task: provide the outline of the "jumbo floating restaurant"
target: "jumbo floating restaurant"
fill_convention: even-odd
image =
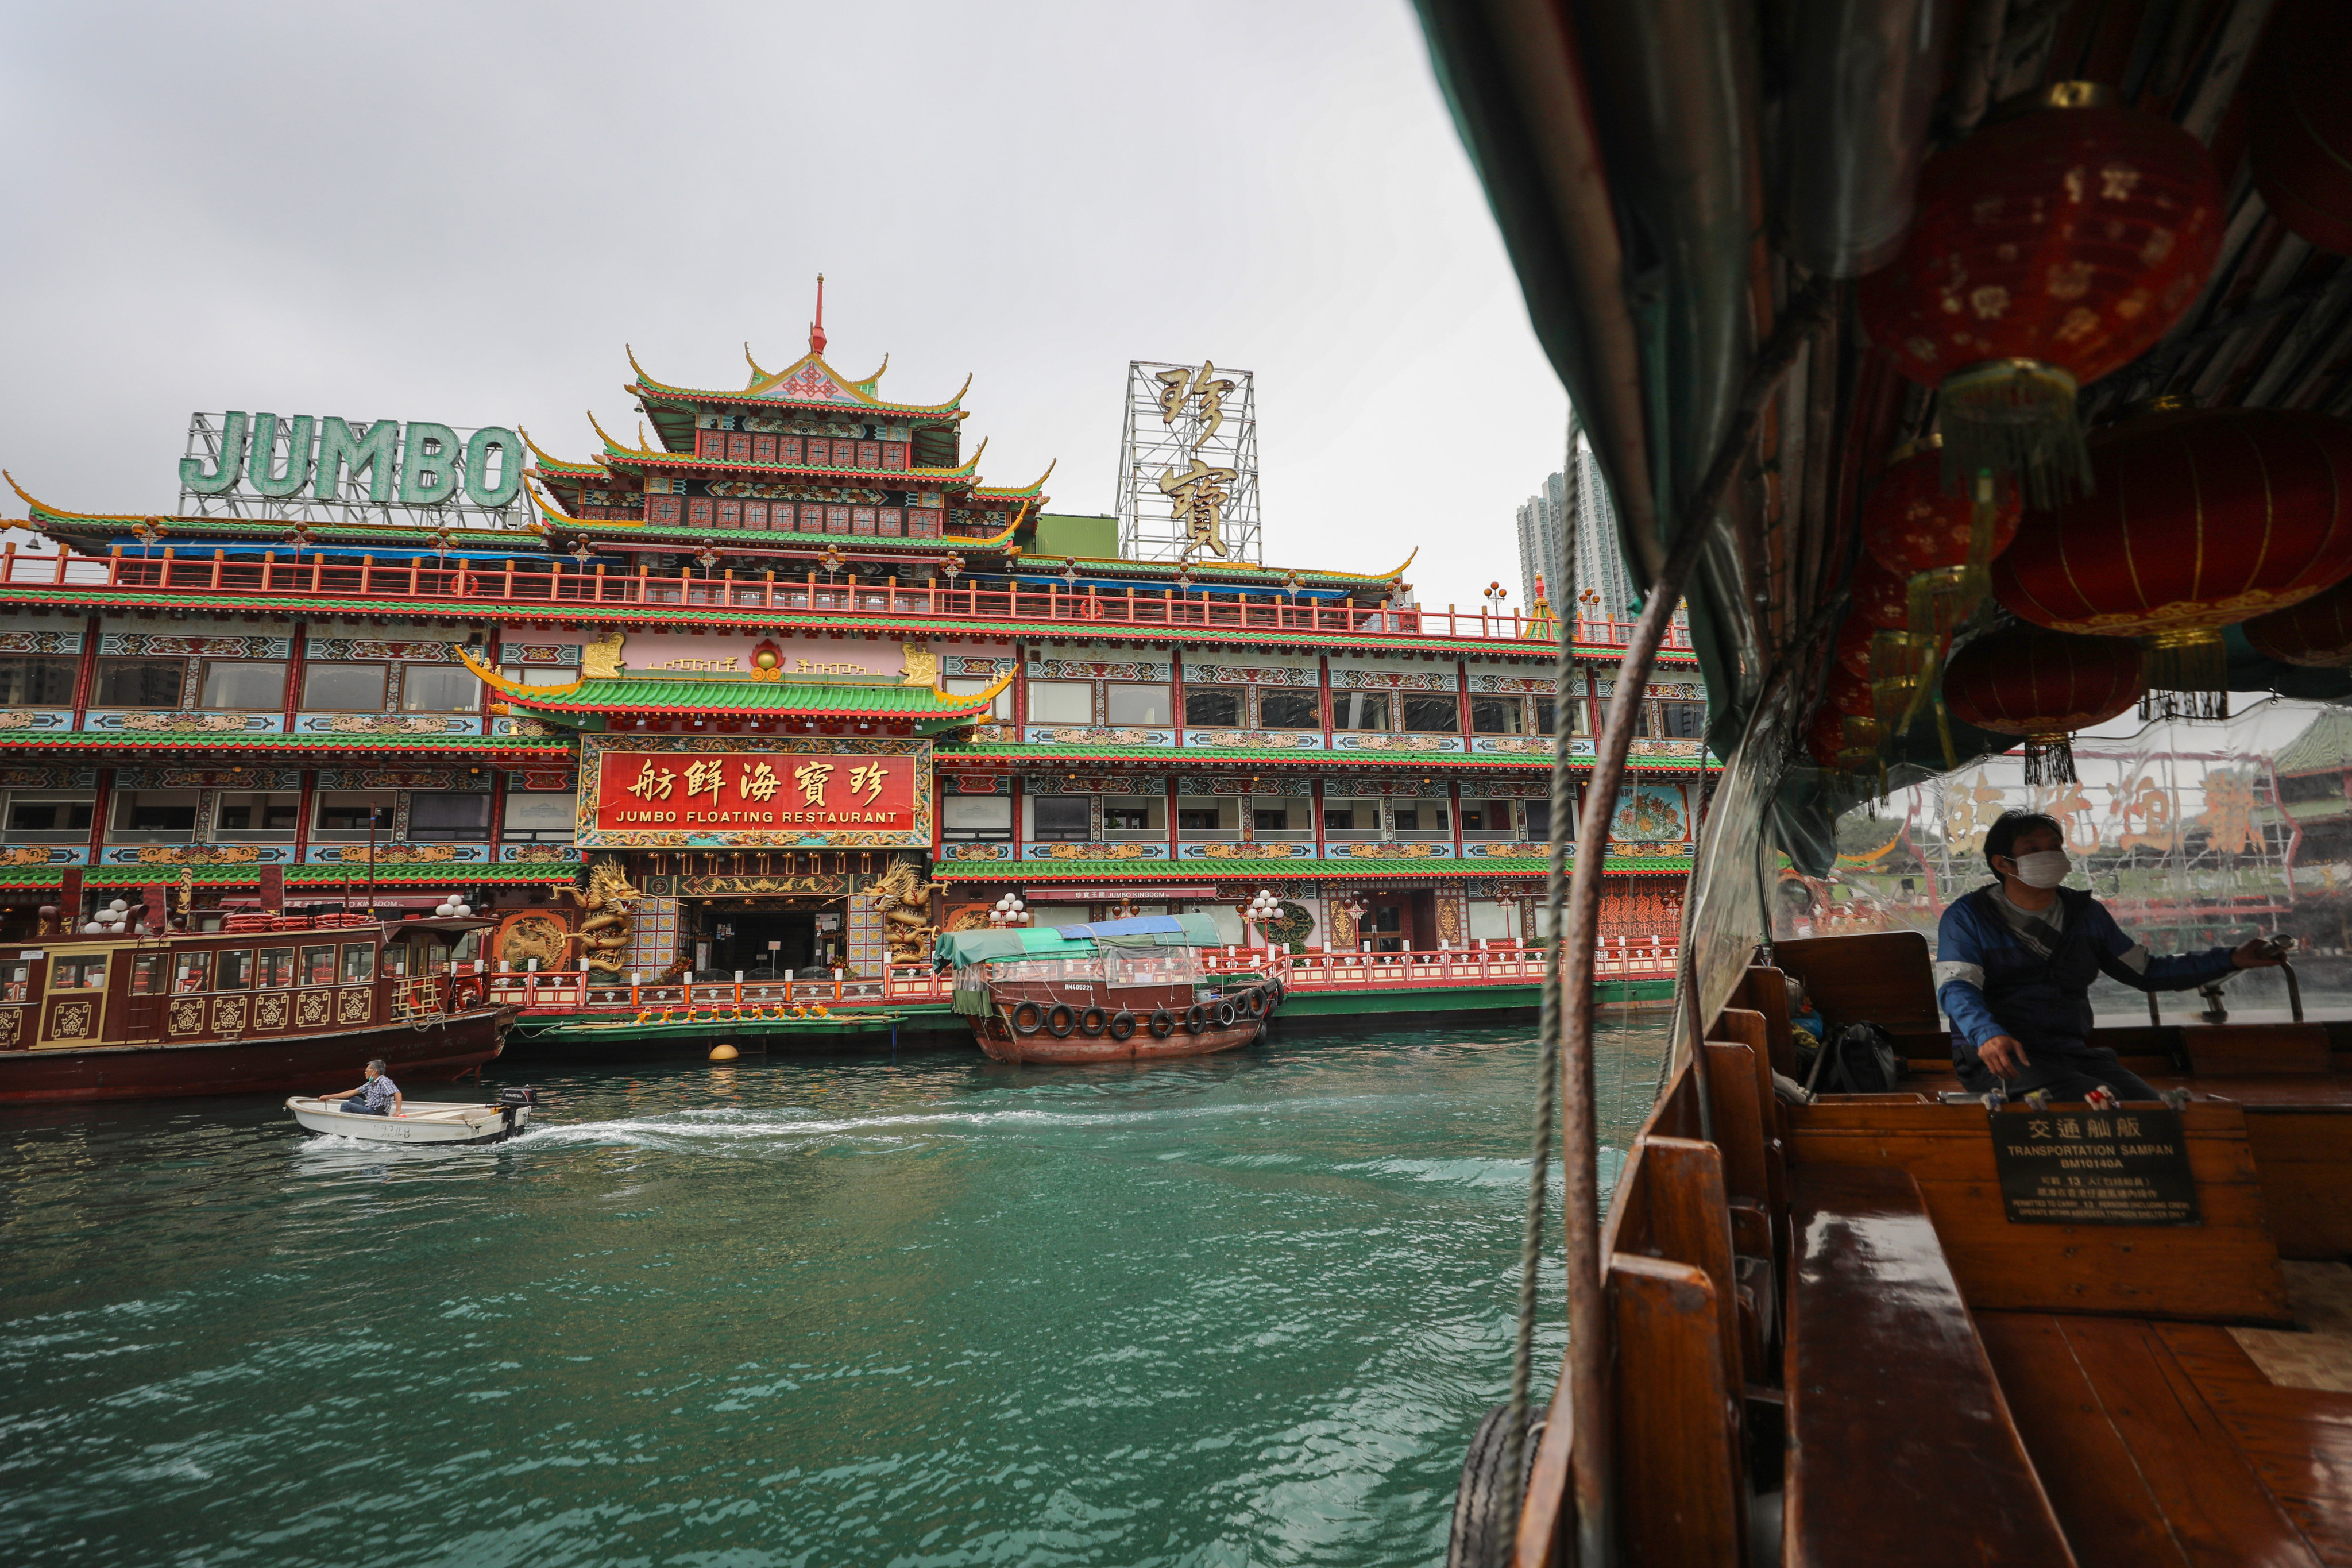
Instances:
[[[0,913],[11,936],[31,935],[45,904],[75,918],[115,897],[164,899],[199,930],[240,908],[421,910],[460,896],[499,921],[461,952],[533,1013],[626,1008],[748,977],[755,1000],[824,994],[842,1004],[941,1005],[925,957],[933,932],[983,927],[1010,896],[1034,922],[1206,910],[1240,943],[1288,949],[1297,1012],[1528,1006],[1550,838],[1548,768],[1556,741],[1587,756],[1625,627],[1581,624],[1574,695],[1554,712],[1550,608],[1513,616],[1418,607],[1404,576],[1260,565],[1226,536],[1232,467],[1168,465],[1157,488],[1180,548],[1123,547],[1118,519],[1055,513],[1045,483],[989,484],[963,399],[900,403],[827,362],[821,309],[803,358],[717,390],[657,380],[628,356],[637,437],[562,458],[515,430],[239,412],[194,416],[176,517],[71,511],[19,489],[27,527],[58,550],[11,553],[0,579]],[[1629,994],[1670,975],[1703,765],[1695,658],[1666,651],[1611,847],[1604,925]],[[1223,374],[1138,367],[1168,431],[1217,429]],[[1240,911],[1262,888],[1282,900],[1282,919],[1249,928]]]

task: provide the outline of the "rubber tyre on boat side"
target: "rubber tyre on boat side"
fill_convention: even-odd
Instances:
[[[1256,1018],[1262,1017],[1271,1009],[1265,990],[1262,987],[1253,987],[1240,999],[1241,1005],[1250,1017]]]
[[[1223,1001],[1218,1004],[1213,1016],[1217,1027],[1231,1027],[1241,1016],[1239,1010],[1232,1001]]]
[[[1013,1032],[1023,1036],[1029,1036],[1036,1033],[1044,1022],[1045,1012],[1042,1006],[1034,1001],[1024,1001],[1014,1008],[1010,1016]]]
[[[1449,1538],[1446,1568],[1502,1568],[1511,1561],[1517,1522],[1513,1516],[1514,1489],[1509,1484],[1509,1405],[1500,1404],[1490,1410],[1475,1431],[1458,1484]],[[1526,1441],[1524,1465],[1529,1468],[1545,1425],[1539,1418],[1531,1424]]]
[[[1068,1037],[1076,1026],[1076,1016],[1069,1005],[1057,1003],[1045,1014],[1045,1026],[1048,1032],[1057,1038]]]
[[[1197,1036],[1208,1026],[1208,1010],[1205,1005],[1197,1003],[1191,1006],[1185,1016],[1184,1024],[1188,1032]]]
[[[1124,1041],[1131,1037],[1136,1031],[1137,1022],[1133,1013],[1122,1010],[1109,1019],[1107,1026],[1109,1036],[1116,1040]]]
[[[1089,1005],[1078,1015],[1077,1026],[1080,1033],[1090,1037],[1102,1036],[1108,1024],[1108,1015],[1105,1009],[1097,1005]]]
[[[1281,1005],[1282,1001],[1286,998],[1286,990],[1279,981],[1269,981],[1265,988],[1267,1002],[1267,1011],[1269,1015]]]
[[[1165,1008],[1155,1009],[1148,1022],[1149,1030],[1155,1038],[1165,1039],[1174,1031],[1179,1020]]]

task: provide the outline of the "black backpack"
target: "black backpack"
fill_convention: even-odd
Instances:
[[[1894,1091],[1904,1067],[1892,1037],[1879,1026],[1863,1021],[1837,1029],[1816,1058],[1805,1087],[1811,1092],[1843,1094],[1881,1094]]]

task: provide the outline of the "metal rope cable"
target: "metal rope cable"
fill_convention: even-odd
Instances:
[[[1547,890],[1549,943],[1541,988],[1539,1080],[1532,1142],[1530,1184],[1524,1227],[1508,1424],[1509,1520],[1517,1521],[1523,1509],[1535,1325],[1552,1142],[1560,1079],[1562,1002],[1561,972],[1567,885],[1568,827],[1573,805],[1573,779],[1570,760],[1570,705],[1574,671],[1575,593],[1578,540],[1574,520],[1566,521],[1559,581],[1552,592],[1568,595],[1555,613],[1559,627],[1553,691],[1553,760],[1549,781],[1549,847]],[[1571,423],[1568,461],[1576,463],[1575,426]]]

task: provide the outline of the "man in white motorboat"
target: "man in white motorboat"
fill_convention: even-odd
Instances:
[[[402,1115],[404,1098],[386,1072],[386,1062],[382,1058],[374,1058],[366,1065],[364,1083],[352,1090],[320,1097],[322,1103],[332,1104],[357,1099],[361,1103],[341,1105],[340,1109],[346,1114]]]

